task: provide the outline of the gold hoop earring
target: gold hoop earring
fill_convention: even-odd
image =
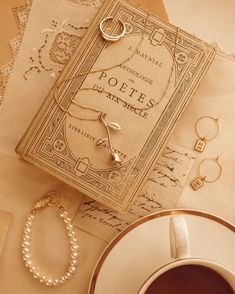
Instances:
[[[122,27],[122,31],[121,34],[113,36],[109,35],[108,34],[104,32],[103,26],[105,22],[110,21],[114,20],[113,19],[113,17],[107,17],[103,19],[100,24],[100,29],[103,39],[104,39],[109,42],[115,42],[121,39],[125,36],[126,31],[126,27],[124,23],[120,20],[118,20]]]
[[[199,176],[193,180],[190,184],[193,189],[196,190],[200,188],[204,185],[205,181],[207,183],[213,183],[217,181],[218,181],[222,174],[222,166],[219,162],[219,156],[215,157],[217,158],[207,158],[201,161],[198,167],[198,172]],[[219,171],[217,176],[211,179],[204,175],[202,171],[202,168],[203,164],[207,161],[211,161],[215,162],[218,167],[219,167]]]
[[[203,152],[203,151],[205,148],[207,142],[210,141],[211,141],[216,138],[219,132],[219,125],[218,118],[215,118],[211,116],[201,116],[196,122],[195,128],[196,134],[197,134],[199,138],[196,143],[194,147],[194,150],[198,152]],[[215,122],[215,123],[217,127],[215,133],[211,136],[203,135],[202,131],[200,129],[200,122],[207,119],[210,119]]]

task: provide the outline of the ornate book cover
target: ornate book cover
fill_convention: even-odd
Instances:
[[[215,52],[213,47],[193,36],[147,12],[140,7],[123,0],[106,0],[103,4],[93,21],[71,60],[46,98],[38,113],[19,144],[17,150],[23,159],[39,167],[92,198],[113,209],[125,213],[142,188],[175,126],[213,60]],[[114,20],[106,22],[104,26],[106,31],[115,35],[120,28],[120,20],[125,24],[126,32],[125,37],[117,42],[111,43],[103,39],[99,27],[101,21],[105,18],[111,16]],[[110,137],[112,141],[112,151],[121,162],[115,166],[110,159]],[[97,120],[97,112],[102,114]]]

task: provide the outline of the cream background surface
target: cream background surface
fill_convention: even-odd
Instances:
[[[235,53],[235,40],[234,36],[235,32],[235,23],[234,19],[235,9],[235,0],[179,0],[175,1],[169,0],[164,0],[164,1],[170,22],[181,27],[189,32],[194,34],[208,42],[217,42],[220,47],[228,53]]]
[[[21,162],[13,152],[13,148],[22,134],[18,133],[8,141],[4,137],[4,144],[1,142],[1,167],[0,172],[1,208],[15,213],[13,219],[3,253],[0,260],[0,292],[9,294],[44,293],[79,293],[83,294],[87,293],[88,282],[95,263],[106,243],[80,230],[79,234],[82,248],[81,264],[75,278],[66,285],[57,289],[47,288],[34,280],[25,268],[21,260],[21,248],[20,243],[24,221],[34,201],[49,189],[60,189],[65,196],[63,203],[73,217],[80,200],[74,190],[66,189],[61,183],[37,169]],[[204,114],[219,115],[221,119],[221,131],[219,137],[208,145],[206,153],[199,156],[195,165],[205,156],[213,154],[220,154],[224,170],[222,178],[219,182],[206,186],[198,192],[192,191],[190,187],[186,186],[178,206],[185,207],[198,208],[215,213],[235,223],[235,198],[233,194],[235,190],[235,158],[233,153],[235,145],[234,131],[235,121],[235,61],[218,55],[205,80],[201,85],[192,102],[185,113],[171,141],[191,149],[196,137],[194,130],[195,119]],[[222,0],[212,4],[217,13],[225,13],[226,23],[220,18],[220,23],[216,24],[218,20],[217,15],[214,19],[210,11],[211,5],[207,4],[208,1],[187,1],[165,1],[169,12],[170,20],[174,23],[210,41],[219,40],[220,46],[232,49],[233,45],[227,43],[228,38],[232,38],[234,32],[232,25],[226,26],[230,19],[227,13],[228,6],[226,2],[232,3],[232,1],[223,1],[223,7],[215,5],[222,5]],[[46,261],[50,269],[57,266],[62,270],[66,265],[66,244],[54,241],[58,236],[64,233],[63,228],[53,221],[48,228],[43,226],[41,230],[45,229],[45,238],[40,236],[42,246],[49,240],[55,249],[50,259],[46,257],[44,252],[37,249],[37,253],[42,261]],[[8,127],[11,135],[12,126],[16,125],[18,130],[23,131],[24,124],[17,126],[17,121],[8,121],[5,115],[8,125],[2,120],[0,127],[2,131]],[[200,26],[198,15],[206,19],[203,20],[211,23]],[[22,105],[19,101],[13,113],[13,118]],[[47,211],[44,217],[47,219],[53,217],[53,212]],[[31,119],[32,114],[28,114],[27,120]],[[27,177],[27,184],[23,181]],[[205,11],[202,4],[205,3]],[[47,212],[51,215],[47,218]],[[17,82],[17,73],[15,77]]]
[[[183,207],[202,209],[215,214],[228,220],[235,223],[235,187],[234,183],[235,179],[235,157],[234,153],[235,141],[235,89],[234,85],[235,69],[235,62],[233,58],[218,56],[209,70],[205,79],[201,84],[196,94],[181,120],[172,139],[181,141],[183,146],[188,148],[195,143],[196,135],[194,130],[195,122],[202,115],[219,116],[220,132],[217,138],[209,144],[203,154],[198,154],[198,158],[195,164],[194,172],[189,180],[192,180],[196,175],[196,169],[200,161],[206,157],[214,154],[218,154],[223,167],[223,174],[219,182],[205,186],[200,191],[194,192],[187,184],[182,194],[178,206]],[[171,22],[209,42],[217,44],[223,51],[230,54],[235,53],[235,23],[234,19],[235,5],[235,1],[231,0],[189,0],[180,0],[176,1],[164,0],[168,15]]]

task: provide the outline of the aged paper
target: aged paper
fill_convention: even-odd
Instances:
[[[66,62],[72,54],[74,47],[78,44],[84,33],[85,28],[89,23],[97,11],[97,8],[79,4],[69,3],[67,1],[55,0],[49,2],[44,0],[38,0],[33,2],[32,12],[24,35],[23,42],[16,60],[4,97],[4,101],[0,117],[0,125],[5,127],[1,128],[0,137],[0,152],[15,155],[15,147],[32,119],[37,111],[45,96],[52,86]],[[38,54],[40,49],[44,44],[47,38],[47,46],[43,48],[39,59]],[[29,71],[31,67],[37,66],[39,70],[33,69]],[[50,71],[45,70],[50,67]],[[27,81],[24,77],[26,73]],[[34,7],[37,7],[35,11]],[[37,10],[36,16],[34,16]]]
[[[7,235],[12,218],[12,214],[6,211],[2,210],[0,210],[0,257],[2,252]]]
[[[21,44],[26,26],[30,9],[30,5],[29,0],[26,2],[22,0],[15,0],[11,1],[5,1],[0,4],[0,38],[1,42],[0,55],[0,112],[2,107],[5,90],[13,68],[15,60],[18,54],[19,48]]]
[[[9,1],[5,1],[0,3],[0,12],[1,16],[0,21],[0,38],[1,42],[0,55],[0,110],[2,106],[5,89],[14,65],[15,60],[18,54],[19,49],[21,44],[28,19],[32,2],[32,0],[13,0]],[[156,2],[151,1],[147,0],[136,0],[135,2],[140,5],[154,14],[158,15],[167,21],[167,16],[164,5],[161,0]],[[84,2],[79,0],[64,0],[66,1],[91,7],[98,8],[101,4],[101,0],[88,0]]]
[[[214,48],[207,44],[152,15],[147,22],[146,29],[144,22],[148,14],[138,7],[122,0],[118,1],[105,1],[90,27],[81,44],[55,86],[51,91],[18,148],[23,159],[45,170],[90,197],[113,209],[124,212],[128,209],[134,198],[140,191],[155,162],[174,127],[192,96],[214,57]],[[110,45],[100,36],[99,24],[102,19],[109,14],[124,21],[128,30],[127,37],[114,44]],[[122,165],[115,167],[110,163],[110,147],[105,140],[97,149],[97,144],[107,136],[104,129],[97,116],[97,111],[90,111],[86,108],[100,109],[101,113],[107,113],[107,123],[115,122],[121,125],[121,131],[113,135],[113,149],[122,160]],[[141,46],[131,60],[119,66],[103,72],[102,68],[111,67],[125,59],[133,52],[141,39],[141,34],[145,30]],[[27,75],[33,71],[41,70],[33,66],[26,72],[24,78],[31,78]],[[55,101],[55,88],[61,85],[57,101]],[[95,91],[81,91],[85,88],[91,88]],[[90,74],[81,74],[89,71],[97,71]],[[79,108],[73,103],[79,103]],[[77,120],[74,116],[82,118]]]
[[[163,151],[148,179],[141,193],[137,197],[130,210],[126,214],[122,214],[115,212],[87,197],[83,200],[81,204],[74,220],[74,225],[83,230],[106,241],[110,241],[114,236],[120,232],[127,226],[140,218],[163,209],[175,207],[179,196],[185,184],[186,179],[190,172],[195,158],[195,156],[187,150],[174,145],[168,145]]]
[[[37,52],[45,40],[45,29],[52,29],[52,20],[60,24],[67,20],[75,28],[67,27],[51,31],[51,41],[43,52],[42,62],[48,64],[49,52],[56,47],[57,51],[53,50],[54,57],[58,55],[62,58],[63,48],[70,45],[71,38],[63,39],[65,43],[58,37],[72,35],[72,40],[79,41],[84,31],[76,32],[76,28],[85,27],[96,13],[97,7],[82,5],[59,0],[34,0],[23,41],[5,93],[3,106],[0,116],[0,159],[1,163],[0,174],[0,208],[9,211],[15,215],[1,256],[0,277],[0,292],[13,294],[24,293],[51,293],[52,289],[42,285],[32,277],[24,266],[21,251],[22,234],[26,218],[34,202],[49,190],[59,190],[63,197],[62,203],[73,217],[82,198],[81,194],[65,185],[60,181],[20,160],[15,153],[15,146],[40,105],[45,95],[53,84],[59,72],[65,66],[57,62],[50,63],[52,68],[51,72],[45,71],[30,73],[30,77],[27,81],[22,77],[31,64],[30,56],[37,56]],[[40,259],[40,263],[44,269],[52,273],[58,271],[62,272],[67,267],[69,246],[65,247],[66,236],[62,226],[57,220],[55,211],[46,209],[45,214],[38,215],[39,226],[35,232],[35,239],[41,247],[35,247],[35,256]],[[94,237],[82,231],[78,233],[81,246],[79,269],[76,276],[67,284],[54,290],[58,293],[86,293],[90,276],[98,256],[107,244],[103,241],[96,240],[95,251],[92,245]],[[56,42],[52,43],[55,39],[64,45],[60,48]],[[66,55],[73,53],[71,48]],[[54,73],[51,78],[50,73]]]
[[[31,208],[34,201],[49,189],[59,189],[64,195],[65,199],[64,204],[73,216],[81,200],[78,191],[74,191],[40,170],[21,161],[14,155],[14,148],[33,116],[46,93],[54,82],[54,78],[48,79],[47,72],[34,75],[34,79],[29,79],[26,84],[24,80],[18,78],[24,74],[25,67],[21,66],[29,63],[28,58],[36,47],[41,45],[41,30],[50,27],[50,18],[44,19],[52,12],[47,9],[43,10],[43,17],[38,17],[48,1],[34,0],[33,16],[40,19],[40,29],[33,32],[30,28],[29,32],[34,38],[34,42],[25,37],[25,42],[20,53],[20,57],[10,82],[10,86],[7,90],[5,109],[0,116],[0,149],[1,155],[0,186],[1,190],[0,205],[2,209],[10,211],[14,214],[14,221],[12,225],[1,257],[0,278],[0,292],[14,294],[25,293],[51,293],[53,290],[45,287],[32,278],[23,265],[20,245],[25,218]],[[223,167],[223,176],[220,182],[206,187],[196,194],[187,186],[184,191],[178,205],[185,207],[197,208],[214,213],[235,223],[234,214],[235,209],[234,200],[234,157],[233,153],[234,147],[234,108],[234,92],[235,66],[232,60],[216,57],[215,62],[199,89],[200,94],[196,95],[192,107],[188,108],[174,136],[173,143],[191,150],[195,142],[194,131],[195,120],[201,115],[209,113],[215,115],[222,112],[221,123],[222,129],[218,138],[208,146],[206,153],[199,157],[194,166],[195,170],[187,181],[186,185],[196,174],[197,163],[206,156],[216,153],[220,154]],[[107,243],[81,230],[77,230],[81,244],[81,256],[79,270],[74,278],[66,285],[55,290],[57,293],[84,294],[88,292],[89,279],[100,255]],[[56,261],[53,265],[61,270],[66,265],[67,259],[54,249]],[[65,14],[69,13],[63,5],[61,8],[62,1],[50,0],[55,4],[50,7],[56,15],[60,8]],[[45,253],[45,264],[51,263],[46,251],[38,250],[39,257]],[[53,216],[49,212],[48,216],[44,219],[42,229]],[[77,14],[76,5],[71,9]],[[65,237],[57,239],[59,244]],[[55,231],[60,230],[60,227],[56,226]],[[43,237],[43,230],[38,237]],[[55,232],[52,237],[59,237]],[[29,42],[29,50],[27,50],[27,42]],[[67,16],[59,19],[64,20]]]
[[[15,17],[13,13],[13,9],[17,7],[20,11],[21,8],[26,6],[26,1],[24,0],[12,0],[10,1],[1,1],[0,6],[0,15],[1,13],[0,22],[0,38],[1,42],[0,57],[0,66],[4,65],[11,60],[12,56],[12,54],[10,46],[10,41],[18,35],[20,29],[16,22],[16,21]]]
[[[179,207],[193,208],[215,214],[235,224],[235,198],[234,194],[235,188],[235,158],[234,154],[235,146],[235,86],[234,82],[235,76],[235,59],[231,57],[218,52],[212,65],[190,104],[175,131],[171,141],[175,143],[181,141],[183,146],[189,149],[193,147],[197,138],[195,131],[195,123],[197,119],[204,115],[210,115],[214,117],[218,117],[219,127],[220,129],[217,138],[207,144],[203,154],[197,154],[197,159],[191,176],[188,180],[189,182],[198,176],[198,166],[203,159],[210,157],[215,158],[218,154],[222,169],[222,176],[216,183],[206,184],[195,192],[187,183],[177,205]],[[208,172],[208,177],[214,177],[218,171],[217,167],[212,165]]]
[[[91,20],[92,16],[96,11],[96,7],[89,7],[85,10],[84,6],[72,3],[68,5],[65,1],[49,0],[34,0],[28,26],[15,65],[4,99],[3,110],[0,115],[0,159],[1,163],[0,174],[0,208],[12,212],[14,218],[4,245],[4,249],[1,256],[0,277],[0,292],[12,294],[50,293],[54,290],[46,287],[31,277],[23,263],[21,253],[21,242],[24,224],[27,216],[34,202],[46,192],[53,189],[59,190],[63,196],[63,204],[73,217],[82,198],[80,194],[44,172],[20,160],[15,154],[14,148],[27,126],[30,122],[46,94],[56,79],[55,74],[50,77],[48,71],[33,72],[28,80],[23,79],[23,75],[30,66],[30,56],[42,46],[45,35],[41,32],[45,29],[51,29],[52,18],[60,23],[69,18],[73,25],[78,27],[86,25],[86,20]],[[39,240],[38,244],[44,247],[35,247],[35,256],[41,259],[41,264],[52,271],[56,270],[62,271],[67,265],[67,256],[69,248],[64,247],[65,235],[60,235],[62,227],[60,223],[57,224],[54,211],[46,210],[45,214],[39,215],[38,220],[40,224],[36,231],[35,241]],[[62,287],[55,289],[56,293],[77,293],[86,294],[88,290],[89,280],[97,260],[107,243],[81,230],[77,230],[81,246],[79,270],[72,280]],[[63,65],[52,63],[52,73],[56,73],[63,68]],[[47,55],[51,48],[49,45],[43,56],[43,61],[48,62]],[[66,28],[64,31],[70,35],[71,31]],[[86,3],[93,1],[76,1]],[[65,42],[69,46],[69,39]],[[81,11],[82,16],[77,17]],[[60,54],[62,48],[56,53]],[[53,34],[54,39],[58,34]]]

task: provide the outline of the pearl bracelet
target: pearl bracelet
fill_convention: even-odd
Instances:
[[[31,211],[31,213],[27,219],[25,226],[23,235],[22,248],[23,259],[25,263],[25,265],[29,270],[32,273],[33,277],[48,286],[58,286],[64,283],[71,278],[74,273],[76,272],[78,263],[79,249],[78,240],[77,240],[73,225],[71,224],[71,220],[68,216],[68,212],[64,208],[58,201],[58,193],[53,191],[54,192],[49,192],[43,197],[35,203],[34,207]],[[62,276],[54,278],[45,276],[45,275],[39,272],[38,267],[34,262],[32,257],[31,250],[31,243],[30,245],[32,228],[34,219],[37,212],[49,206],[58,207],[59,211],[59,215],[64,222],[67,230],[67,234],[70,242],[71,248],[71,255],[68,268],[66,272]]]

